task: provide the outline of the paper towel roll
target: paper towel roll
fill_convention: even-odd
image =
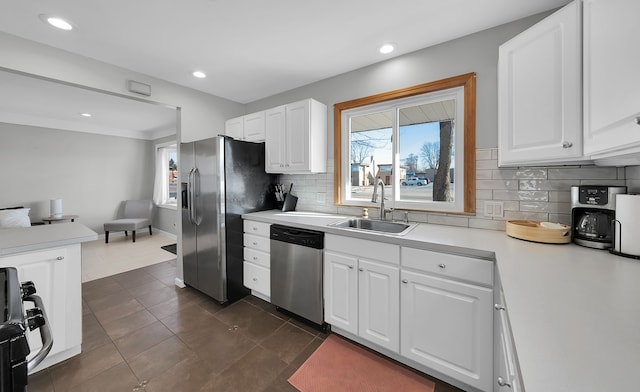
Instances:
[[[53,199],[51,200],[50,201],[50,216],[53,217],[62,217],[62,200],[60,199]]]
[[[617,222],[614,223],[614,251],[627,255],[640,256],[640,194],[616,194],[616,210],[615,214]]]

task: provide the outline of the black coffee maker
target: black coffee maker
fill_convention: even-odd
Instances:
[[[626,186],[581,185],[583,186],[571,186],[571,198],[572,238],[575,243],[583,246],[600,249],[607,249],[612,247],[613,241],[613,232],[612,223],[615,218],[615,194],[623,194],[627,192]]]

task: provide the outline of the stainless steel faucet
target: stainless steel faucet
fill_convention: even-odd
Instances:
[[[376,182],[375,180],[374,186],[373,193],[371,201],[374,203],[377,203],[377,193],[378,185],[382,186],[381,187],[381,191],[380,212],[380,220],[385,220],[386,214],[386,212],[388,212],[391,210],[385,208],[384,202],[385,198],[384,194],[385,190],[384,186],[385,186],[384,182],[382,179],[378,178]]]

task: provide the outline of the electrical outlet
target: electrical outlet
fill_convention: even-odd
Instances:
[[[484,204],[484,216],[487,217],[503,217],[504,215],[504,203],[500,201],[485,201]]]

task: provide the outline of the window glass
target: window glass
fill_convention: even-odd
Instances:
[[[471,213],[475,211],[475,74],[468,74],[439,81],[341,103],[335,105],[336,129],[336,204],[359,206],[378,206],[372,200],[374,185],[380,181],[384,182],[385,206],[397,209]]]

